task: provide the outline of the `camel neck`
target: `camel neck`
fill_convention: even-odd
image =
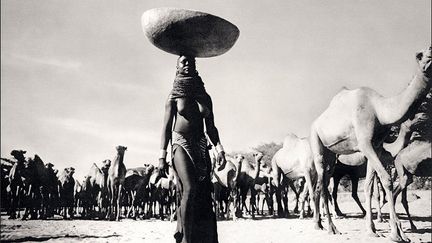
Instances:
[[[123,160],[124,154],[120,153],[118,153],[114,161],[114,164],[118,165],[119,164],[123,162]]]
[[[380,97],[375,107],[377,116],[381,124],[383,125],[400,124],[406,120],[413,114],[420,103],[419,100],[424,95],[428,85],[429,77],[428,79],[420,69],[418,73],[409,84],[407,88],[397,95],[393,97],[385,98]]]
[[[235,177],[235,180],[238,178],[241,172],[242,166],[242,161],[240,158],[237,162],[238,166]]]
[[[258,178],[260,171],[260,161],[258,160],[257,159],[256,164],[254,171],[254,179]]]

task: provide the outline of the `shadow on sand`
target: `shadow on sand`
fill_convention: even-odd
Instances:
[[[71,235],[65,234],[67,235],[55,236],[44,236],[38,237],[28,236],[20,238],[14,239],[8,239],[3,241],[6,242],[26,242],[30,241],[37,242],[41,242],[50,240],[55,239],[61,239],[67,242],[67,238],[84,239],[92,238],[95,239],[105,239],[113,237],[120,237],[120,235],[113,234],[113,235],[100,236],[86,235]]]
[[[264,220],[285,219],[298,219],[299,217],[299,216],[295,214],[291,214],[285,217],[280,217],[272,215],[255,215],[255,218],[253,218],[249,215],[248,215],[242,217],[238,217],[238,220],[253,220],[257,221]],[[232,217],[228,219],[224,218],[218,218],[217,220],[218,222],[229,221],[233,221]],[[304,218],[307,219],[308,217]]]

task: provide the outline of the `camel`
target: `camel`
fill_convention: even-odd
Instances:
[[[110,201],[109,212],[110,221],[111,220],[115,219],[116,221],[120,221],[120,206],[121,198],[126,172],[126,168],[123,162],[124,154],[128,147],[120,146],[116,146],[117,154],[113,162],[110,166],[108,172],[108,179],[107,183]]]
[[[8,194],[7,189],[9,186],[9,174],[15,162],[9,159],[5,158],[0,158],[1,160],[1,170],[0,174],[1,176],[1,180],[0,184],[1,190],[0,200],[1,200],[0,204],[2,209],[8,209],[10,208],[10,204],[8,198]]]
[[[46,163],[45,165],[47,177],[47,190],[48,194],[45,198],[49,203],[47,204],[47,208],[46,217],[50,217],[54,216],[54,209],[58,206],[59,202],[59,195],[57,183],[57,178],[58,180],[57,174],[58,170],[54,169],[54,165],[51,163]]]
[[[25,162],[26,162],[24,154],[26,153],[26,151],[20,150],[13,150],[10,154],[14,157],[15,161],[9,173],[9,184],[7,189],[9,193],[10,203],[9,219],[16,219],[17,217],[16,211],[18,206],[19,207],[21,203],[21,199],[23,191],[23,183],[22,178],[25,167]],[[20,216],[20,212],[18,209],[18,219]]]
[[[74,190],[74,196],[73,194],[74,203],[73,203],[75,208],[74,211],[74,213],[79,213],[79,208],[82,207],[82,197],[83,187],[81,183],[76,179],[74,178],[75,183]]]
[[[265,166],[265,163],[262,167],[258,177],[256,178],[255,182],[254,189],[256,192],[256,205],[252,205],[257,208],[255,209],[257,210],[257,214],[260,214],[259,211],[260,194],[261,194],[265,195],[262,201],[261,211],[261,215],[264,215],[264,206],[266,202],[267,204],[269,215],[273,215],[273,199],[274,189],[272,185],[272,177],[270,173],[271,167]],[[254,209],[253,207],[252,210]]]
[[[329,179],[329,173],[325,168],[334,166],[335,154],[350,154],[356,152],[362,152],[368,160],[368,171],[365,183],[366,194],[372,194],[372,174],[377,173],[387,195],[393,198],[391,177],[384,168],[380,158],[385,136],[389,132],[390,126],[400,124],[411,116],[416,109],[421,98],[425,96],[430,86],[431,67],[431,48],[416,55],[417,62],[419,67],[414,78],[405,90],[393,97],[385,98],[372,89],[364,87],[353,90],[343,88],[331,101],[328,108],[311,124],[310,141],[315,166],[317,170],[317,187],[313,199],[319,205],[320,193],[323,197],[325,209],[327,213],[328,225],[328,232],[332,234],[339,233],[330,216],[328,204],[328,196],[325,192]],[[408,240],[402,229],[395,211],[393,200],[389,200],[390,212],[390,223],[391,231],[390,238],[395,241]],[[379,236],[372,221],[370,199],[366,209],[367,213],[366,218],[368,235]],[[319,211],[314,214],[315,229],[323,229]]]
[[[421,177],[428,176],[428,177],[432,176],[432,153],[431,149],[432,131],[431,117],[432,107],[432,89],[430,89],[425,99],[420,106],[419,111],[415,116],[410,125],[410,131],[409,136],[402,137],[405,139],[404,145],[405,145],[397,155],[394,162],[397,173],[399,177],[399,183],[394,190],[393,201],[396,201],[397,196],[402,192],[402,199],[401,201],[410,222],[411,230],[415,230],[417,229],[412,220],[409,211],[407,196],[407,188],[413,181],[413,175]]]
[[[212,181],[214,189],[214,203],[216,215],[224,218],[224,214],[228,218],[231,210],[233,219],[233,221],[237,219],[235,208],[237,204],[237,179],[240,173],[244,156],[240,155],[236,155],[234,159],[227,158],[227,162],[224,168],[220,170],[216,166],[216,159],[212,160],[213,162],[213,168]],[[225,203],[225,213],[222,207],[224,201]]]
[[[81,191],[78,195],[79,199],[79,204],[82,208],[82,212],[81,214],[82,218],[90,218],[93,212],[92,210],[94,206],[96,201],[94,197],[93,189],[91,183],[91,178],[88,176],[84,176],[84,180],[81,184]]]
[[[153,190],[155,191],[151,192],[155,195],[156,200],[159,205],[159,215],[160,219],[164,220],[165,214],[170,215],[170,219],[174,218],[175,212],[176,204],[176,186],[177,182],[174,170],[172,165],[170,162],[168,169],[167,177],[161,177],[154,185]]]
[[[153,165],[145,164],[144,163],[144,167],[131,168],[127,170],[125,177],[125,183],[124,187],[130,198],[131,205],[126,215],[129,216],[132,214],[131,218],[136,219],[136,210],[140,201],[145,201],[149,197],[145,195],[148,194],[148,186],[151,174],[155,168]]]
[[[40,157],[36,154],[34,158],[30,158],[27,160],[28,168],[28,175],[32,177],[31,180],[31,188],[29,193],[31,193],[31,205],[34,216],[32,217],[37,217],[37,213],[38,209],[40,212],[39,214],[41,219],[45,219],[51,213],[49,212],[54,206],[54,202],[50,199],[55,197],[53,194],[57,193],[57,190],[54,188],[57,183],[57,178],[52,176],[54,171],[52,163],[45,164]]]
[[[83,202],[86,207],[83,207],[83,217],[88,217],[95,212],[91,210],[95,204],[99,207],[100,218],[104,218],[107,205],[108,193],[107,183],[105,179],[105,175],[101,169],[94,163],[93,163],[88,174],[87,175],[83,183],[83,190],[82,194],[83,198]]]
[[[75,179],[73,177],[74,172],[75,174],[75,169],[72,167],[68,167],[63,170],[60,174],[58,178],[58,182],[60,198],[60,206],[62,207],[63,213],[63,218],[66,219],[68,214],[71,219],[75,218],[74,217],[74,212],[73,208],[74,204]]]
[[[333,180],[332,198],[333,200],[333,210],[336,217],[345,217],[345,214],[342,213],[337,202],[337,198],[338,188],[340,181],[345,175],[348,175],[351,181],[352,187],[351,191],[351,195],[354,200],[362,212],[362,217],[366,216],[366,211],[363,207],[359,199],[357,191],[358,191],[358,183],[360,178],[365,178],[367,170],[367,159],[362,153],[358,152],[353,154],[343,155],[338,155],[332,176]],[[381,209],[384,203],[385,197],[379,178],[374,177],[374,190],[376,193],[376,198],[378,202],[377,211],[377,218],[380,223],[384,221],[382,214]],[[381,157],[384,163],[386,168],[390,167],[393,161],[393,158],[391,154],[383,149]]]
[[[160,180],[161,176],[161,175],[160,171],[158,167],[155,167],[153,171],[150,176],[149,183],[149,192],[148,209],[146,217],[148,217],[150,218],[155,216],[156,212],[156,204],[158,197],[157,199],[156,188],[156,183]]]
[[[260,152],[255,151],[253,154],[255,161],[255,166],[253,166],[247,161],[242,162],[241,165],[240,172],[237,178],[238,182],[238,187],[240,191],[241,205],[241,212],[243,211],[243,207],[246,207],[246,211],[248,212],[246,205],[246,200],[249,190],[251,195],[250,200],[250,204],[251,206],[255,205],[256,192],[254,187],[255,185],[256,178],[258,178],[260,170],[261,160],[264,155]],[[254,210],[251,210],[252,218],[255,218]]]
[[[304,204],[308,191],[311,196],[314,190],[317,175],[313,160],[312,152],[311,152],[308,138],[300,138],[291,133],[285,137],[282,148],[276,152],[272,159],[271,165],[272,169],[271,171],[273,179],[273,183],[276,188],[276,195],[278,203],[278,214],[280,218],[283,215],[287,216],[288,214],[287,199],[284,200],[285,205],[285,209],[283,209],[280,203],[282,190],[286,189],[289,184],[289,181],[293,181],[302,178],[304,178],[307,187],[301,186],[300,207],[300,218],[304,218]],[[319,205],[320,204],[314,204],[315,213]]]
[[[346,216],[340,211],[337,201],[337,191],[339,183],[343,176],[349,175],[352,185],[352,196],[362,212],[363,216],[366,216],[366,212],[361,204],[357,194],[358,184],[359,179],[366,177],[366,172],[367,158],[362,153],[358,152],[347,155],[338,155],[333,174],[332,176],[333,180],[333,190],[332,194],[334,210],[336,217],[342,217]],[[407,138],[410,134],[410,126],[417,121],[416,119],[414,120],[408,120],[402,123],[400,127],[394,126],[391,128],[391,132],[388,136],[383,146],[384,148],[381,156],[387,167],[391,166],[393,162],[393,157],[405,146]],[[384,222],[380,208],[381,208],[385,202],[383,193],[381,184],[376,176],[374,182],[375,191],[377,192],[376,196],[378,200],[377,215],[378,222]]]

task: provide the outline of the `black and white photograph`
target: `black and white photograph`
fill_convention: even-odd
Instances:
[[[257,243],[432,242],[432,4],[430,0],[406,1],[382,0],[231,1],[167,0],[160,1],[132,0],[119,1],[109,0],[1,0],[1,101],[0,242],[92,242]]]

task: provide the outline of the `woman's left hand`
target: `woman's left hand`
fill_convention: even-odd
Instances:
[[[225,152],[224,151],[220,151],[217,156],[218,165],[219,163],[220,165],[218,169],[218,171],[220,171],[224,169],[226,164]]]

